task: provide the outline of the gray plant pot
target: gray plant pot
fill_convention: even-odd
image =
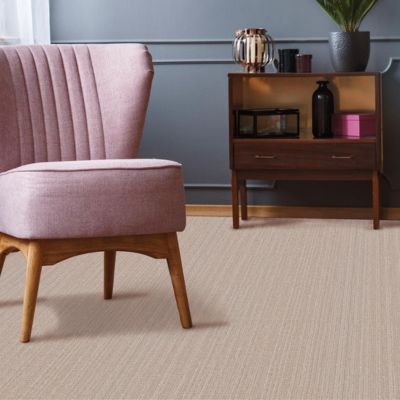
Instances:
[[[331,60],[333,67],[336,72],[356,72],[365,71],[368,64],[370,52],[370,32],[332,32],[329,39]]]

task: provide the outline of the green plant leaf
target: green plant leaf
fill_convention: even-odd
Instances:
[[[358,30],[363,20],[379,0],[316,0],[317,2],[322,8],[339,26],[344,31],[353,32]]]
[[[366,16],[376,4],[379,0],[359,0],[359,4],[355,20],[356,30],[358,30],[362,22]]]

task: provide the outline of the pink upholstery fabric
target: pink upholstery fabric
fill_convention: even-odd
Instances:
[[[183,230],[185,225],[184,195],[180,165],[174,162],[155,160],[131,160],[137,155],[145,119],[153,74],[151,57],[145,46],[136,44],[78,45],[12,46],[0,47],[0,232],[24,239],[39,239],[96,237],[173,232]]]
[[[0,46],[0,172],[33,162],[104,159],[134,158],[137,154],[142,133],[150,92],[153,71],[151,58],[145,46],[137,44],[114,44],[110,45],[60,45],[38,46]]]
[[[53,238],[78,238],[160,233],[182,231],[185,226],[184,194],[180,164],[171,161],[159,160],[108,160],[36,163],[22,166],[0,174],[0,231],[19,238],[30,239]]]

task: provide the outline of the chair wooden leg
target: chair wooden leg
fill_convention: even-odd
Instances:
[[[186,289],[180,254],[179,246],[176,233],[167,234],[168,248],[168,255],[167,259],[168,265],[176,300],[182,327],[187,329],[192,327],[192,323]]]
[[[1,275],[4,265],[6,257],[6,254],[0,253],[0,275]]]
[[[114,275],[115,271],[116,251],[105,251],[104,254],[104,299],[112,299],[113,293]]]
[[[24,299],[21,333],[20,342],[28,342],[30,341],[33,322],[36,304],[42,266],[42,255],[40,247],[37,243],[31,243],[28,250],[27,265],[26,279]]]

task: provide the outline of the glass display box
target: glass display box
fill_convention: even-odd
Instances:
[[[287,138],[299,137],[300,131],[300,116],[299,109],[287,108],[253,108],[251,109],[239,109],[234,111],[235,119],[236,132],[235,136],[239,138],[280,138],[289,137]]]

